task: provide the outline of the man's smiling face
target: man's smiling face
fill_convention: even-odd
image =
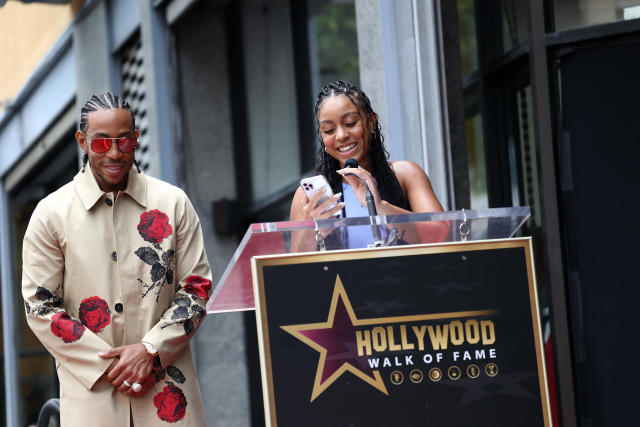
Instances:
[[[129,111],[118,109],[106,109],[89,112],[87,119],[87,129],[85,134],[79,130],[76,134],[76,138],[84,152],[88,154],[90,167],[101,189],[106,192],[116,192],[126,188],[128,173],[134,162],[134,152],[121,152],[115,139],[106,153],[95,153],[91,148],[91,140],[98,138],[138,137],[138,131],[133,129],[132,117]]]

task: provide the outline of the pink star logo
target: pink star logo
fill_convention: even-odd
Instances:
[[[313,401],[345,372],[350,372],[375,388],[388,395],[386,388],[379,372],[369,367],[366,356],[358,356],[356,341],[356,327],[359,323],[341,281],[338,275],[335,285],[329,311],[327,322],[285,326],[280,327],[320,353],[311,400]]]

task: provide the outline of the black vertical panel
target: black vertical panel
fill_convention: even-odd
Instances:
[[[476,29],[476,33],[478,45],[479,64],[481,69],[486,67],[486,65],[490,63],[503,53],[502,16],[501,5],[499,1],[475,1]]]
[[[508,140],[512,129],[509,121],[511,114],[510,107],[512,107],[510,96],[515,93],[511,79],[506,76],[499,75],[484,80],[483,97],[483,121],[485,156],[487,179],[487,190],[490,208],[512,205],[511,183],[508,144]]]
[[[227,53],[229,72],[229,98],[231,102],[231,116],[234,145],[234,160],[236,175],[237,200],[245,207],[252,200],[251,169],[249,165],[249,139],[247,111],[243,53],[244,53],[242,30],[241,6],[240,1],[236,0],[228,3],[224,10],[227,40]]]
[[[311,93],[311,68],[309,54],[308,13],[307,0],[290,0],[290,9],[292,29],[292,40],[294,57],[295,83],[298,118],[298,133],[300,145],[300,172],[303,173],[314,168],[314,156],[315,152],[313,115]]]
[[[507,86],[512,87],[508,72],[499,72],[496,68],[496,59],[503,55],[502,13],[500,1],[476,1],[475,6],[479,61],[479,71],[483,78],[481,82],[482,113],[483,133],[487,179],[487,190],[490,207],[512,206],[508,151],[508,137],[510,128],[508,124],[508,96],[511,92]]]
[[[579,400],[579,415],[582,425],[605,426],[635,425],[639,375],[637,359],[640,348],[638,341],[640,337],[636,323],[640,299],[638,256],[640,244],[637,216],[640,200],[637,181],[640,152],[640,87],[637,83],[640,75],[640,42],[602,43],[597,46],[580,49],[560,59],[562,118],[561,134],[558,139],[559,185],[562,191],[561,200],[572,325]]]

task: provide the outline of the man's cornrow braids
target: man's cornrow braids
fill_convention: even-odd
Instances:
[[[95,111],[101,110],[118,109],[122,109],[129,112],[131,114],[132,122],[132,128],[135,129],[135,118],[128,102],[127,102],[111,91],[103,94],[94,94],[84,105],[81,110],[80,127],[79,125],[81,131],[86,132],[87,126],[88,114]]]

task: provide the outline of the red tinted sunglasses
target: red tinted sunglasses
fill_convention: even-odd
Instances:
[[[137,147],[138,143],[136,138],[128,137],[119,137],[115,138],[96,138],[91,140],[91,148],[93,152],[101,154],[105,153],[109,151],[113,142],[116,141],[119,151],[125,153],[130,153],[134,151]]]

